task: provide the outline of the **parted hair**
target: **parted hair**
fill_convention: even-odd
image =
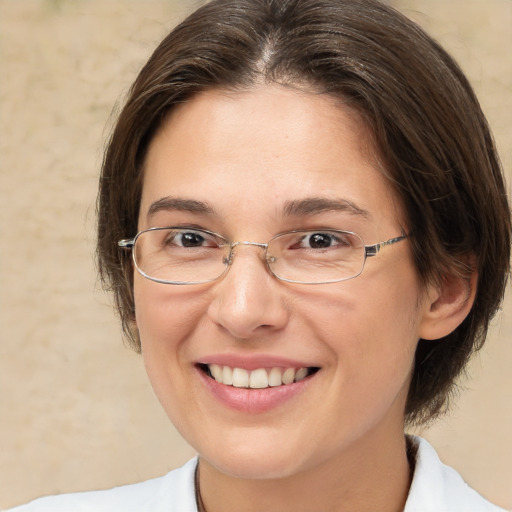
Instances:
[[[414,234],[410,239],[415,266],[423,283],[440,282],[448,276],[468,278],[475,269],[479,276],[476,297],[470,313],[457,329],[440,340],[419,340],[405,414],[409,424],[429,421],[445,410],[457,379],[474,351],[483,345],[490,322],[502,302],[510,267],[511,219],[504,180],[493,139],[477,98],[462,71],[445,50],[413,22],[391,7],[376,0],[214,0],[200,7],[166,36],[140,72],[119,115],[105,152],[98,198],[98,258],[100,275],[105,286],[112,290],[124,330],[135,349],[140,350],[140,342],[134,321],[133,270],[129,254],[118,249],[117,240],[136,235],[143,180],[144,159],[151,139],[172,107],[207,89],[249,90],[259,82],[307,87],[314,92],[334,96],[351,105],[361,117],[372,135],[383,171],[402,204],[407,224]]]

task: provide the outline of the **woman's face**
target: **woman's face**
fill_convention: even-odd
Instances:
[[[252,245],[239,245],[228,273],[213,283],[183,286],[154,283],[135,272],[136,321],[140,334],[144,361],[154,390],[173,423],[204,460],[225,473],[241,477],[266,478],[290,475],[378,446],[403,435],[404,407],[425,303],[407,240],[385,248],[374,258],[369,259],[360,277],[339,283],[310,285],[281,282],[268,273],[262,248]],[[274,234],[297,229],[342,229],[358,233],[368,245],[399,236],[405,220],[389,186],[371,162],[369,138],[356,115],[327,96],[309,94],[276,85],[256,88],[247,92],[208,91],[173,110],[153,140],[146,159],[139,229],[162,226],[181,226],[215,231],[231,241],[267,242]],[[284,374],[285,370],[306,368],[308,376],[299,382],[255,389],[242,388],[215,381],[205,370],[215,363],[228,377],[231,370],[243,379],[244,372]]]

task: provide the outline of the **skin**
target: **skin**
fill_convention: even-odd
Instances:
[[[267,271],[260,247],[239,246],[229,272],[213,283],[189,286],[165,285],[151,282],[135,272],[136,323],[140,333],[144,361],[152,386],[172,422],[200,455],[200,490],[207,512],[252,511],[394,511],[403,509],[411,479],[403,433],[404,408],[418,338],[431,337],[452,328],[435,307],[441,291],[420,286],[407,240],[383,249],[377,257],[369,259],[361,276],[345,282],[323,285],[299,285],[279,281]],[[243,92],[207,91],[175,109],[152,140],[145,164],[139,229],[180,224],[216,231],[229,239],[266,243],[274,234],[293,229],[329,227],[356,231],[368,245],[400,235],[408,227],[391,189],[370,158],[371,141],[356,114],[330,98],[272,84]],[[228,407],[207,392],[195,364],[214,354],[292,358],[320,368],[296,396],[269,410],[254,415]],[[366,215],[347,210],[283,213],[285,203],[311,197],[352,202]],[[168,197],[207,202],[210,211],[162,208],[148,215],[151,206]]]

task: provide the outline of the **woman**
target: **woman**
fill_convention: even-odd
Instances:
[[[440,463],[432,447],[419,438],[404,437],[404,425],[430,421],[443,411],[452,386],[473,352],[483,344],[488,326],[502,299],[510,262],[510,213],[500,166],[487,124],[469,84],[453,60],[414,24],[392,9],[374,0],[215,0],[192,14],[162,42],[137,78],[115,128],[105,158],[100,182],[98,248],[101,275],[114,292],[125,332],[142,353],[150,381],[169,418],[198,453],[198,459],[160,479],[112,490],[41,499],[19,510],[313,511],[378,511],[500,510],[469,489],[455,472]]]

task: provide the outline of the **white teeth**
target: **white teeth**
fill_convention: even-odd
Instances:
[[[308,369],[306,368],[300,368],[295,374],[295,382],[298,382],[304,379],[308,374]]]
[[[210,371],[214,379],[218,382],[222,383],[223,381],[223,371],[222,367],[216,364],[213,364],[209,366]]]
[[[268,378],[268,382],[269,386],[274,387],[276,387],[282,385],[282,372],[280,368],[272,368],[269,373]]]
[[[267,373],[265,369],[258,369],[251,372],[249,382],[249,387],[255,389],[261,389],[269,387],[269,379]]]
[[[233,385],[233,383],[232,376],[233,372],[231,368],[227,366],[223,367],[222,379],[222,383],[228,385]]]
[[[270,387],[275,387],[283,385],[288,385],[305,379],[309,374],[308,367],[282,369],[284,368],[274,367],[270,369],[261,368],[251,371],[240,368],[233,368],[216,364],[208,365],[211,376],[219,383],[239,388],[264,389]]]
[[[232,383],[234,387],[245,388],[249,387],[249,373],[247,370],[239,368],[234,368],[232,374]]]
[[[295,369],[293,368],[290,368],[286,369],[282,376],[282,383],[286,385],[289,384],[293,383],[295,378]]]

